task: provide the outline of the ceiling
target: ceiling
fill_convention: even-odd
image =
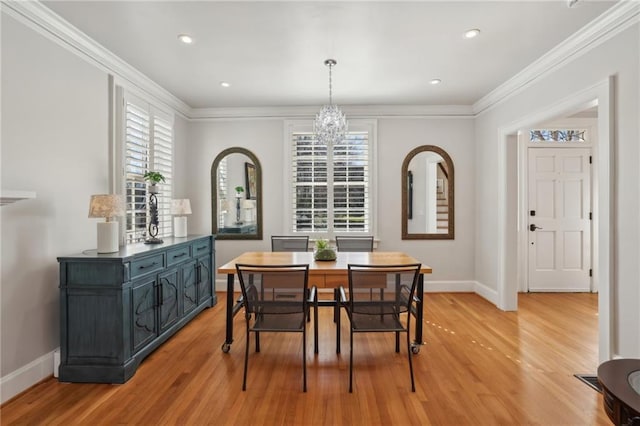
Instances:
[[[302,106],[320,105],[328,102],[328,68],[323,64],[325,59],[334,58],[338,62],[333,71],[333,99],[338,105],[471,105],[513,76],[612,6],[616,2],[582,0],[570,9],[567,1],[449,1],[268,2],[229,1],[45,1],[45,5],[106,48],[193,108],[217,107]],[[182,44],[176,37],[185,32],[196,39],[192,45]],[[462,33],[471,28],[481,29],[480,36],[466,40]],[[442,84],[430,85],[431,79],[442,79]],[[229,88],[220,87],[222,80],[231,83]]]

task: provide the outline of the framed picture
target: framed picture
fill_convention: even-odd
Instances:
[[[255,165],[249,162],[245,162],[245,175],[246,197],[248,199],[256,199],[257,193],[256,172]]]

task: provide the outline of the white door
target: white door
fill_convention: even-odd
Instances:
[[[528,287],[529,291],[569,292],[591,292],[591,223],[590,219],[591,205],[591,176],[590,149],[580,148],[528,148],[529,173],[528,186],[529,198],[528,202],[529,214],[528,232],[529,238],[529,258]]]

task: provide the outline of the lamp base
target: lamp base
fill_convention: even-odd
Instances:
[[[97,225],[97,253],[111,253],[118,252],[119,250],[118,232],[119,224],[116,220],[111,222],[99,222]]]
[[[174,219],[174,237],[187,237],[187,220],[186,216],[175,216]]]
[[[159,244],[163,243],[163,240],[156,237],[153,237],[148,239],[143,243],[148,244]]]

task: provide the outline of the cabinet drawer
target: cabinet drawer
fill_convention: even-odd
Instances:
[[[156,255],[133,260],[131,263],[131,277],[132,279],[136,277],[155,272],[162,270],[165,267],[164,262],[164,255],[161,253]]]
[[[210,243],[209,239],[204,239],[194,242],[192,245],[192,256],[194,257],[198,257],[205,254],[209,253],[211,251],[210,247]]]
[[[187,245],[186,245],[167,251],[167,266],[171,266],[175,264],[179,263],[190,258],[190,247]]]

